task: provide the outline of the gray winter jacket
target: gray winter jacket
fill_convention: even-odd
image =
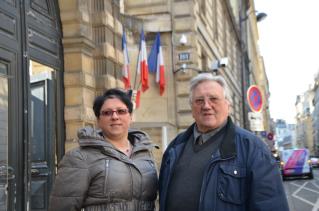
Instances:
[[[81,210],[82,207],[86,211],[98,211],[102,210],[106,211],[145,211],[154,210],[155,206],[154,202],[157,195],[158,178],[154,160],[151,151],[154,146],[150,141],[148,136],[144,132],[138,131],[129,131],[129,139],[133,146],[132,153],[130,157],[118,150],[101,136],[101,133],[91,128],[82,128],[78,133],[80,147],[69,151],[63,158],[59,166],[58,173],[55,180],[55,184],[51,193],[49,207],[49,211],[66,211]]]

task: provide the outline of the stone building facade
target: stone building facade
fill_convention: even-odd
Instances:
[[[153,41],[152,39],[156,32],[161,32],[167,83],[166,91],[163,97],[159,97],[152,89],[142,95],[143,106],[136,111],[136,121],[135,125],[144,129],[157,130],[160,137],[152,136],[164,146],[176,133],[190,125],[193,121],[188,101],[188,83],[190,78],[202,71],[212,71],[214,64],[224,58],[228,59],[227,66],[219,68],[218,73],[226,78],[231,90],[232,102],[232,111],[231,115],[235,123],[249,129],[249,124],[247,115],[250,110],[246,100],[246,91],[250,85],[258,85],[262,91],[264,104],[263,115],[264,130],[270,131],[270,119],[268,99],[269,95],[269,89],[267,76],[265,72],[264,63],[257,46],[258,36],[257,21],[253,1],[223,1],[215,0],[205,1],[201,0],[187,1],[181,1],[159,0],[155,2],[127,0],[124,4],[124,13],[133,17],[137,17],[143,20],[143,28],[146,33],[146,38],[150,38],[149,47]],[[179,43],[182,36],[187,38],[187,43]],[[185,54],[189,56],[186,60],[181,58]],[[156,114],[155,118],[149,115],[149,113]],[[136,56],[132,52],[134,62]],[[185,64],[185,69],[181,68]]]
[[[76,146],[76,130],[86,125],[95,126],[95,119],[92,109],[92,103],[95,97],[108,88],[123,87],[121,76],[121,69],[123,65],[123,54],[121,48],[121,37],[124,29],[127,33],[128,47],[132,73],[132,82],[136,89],[135,77],[140,29],[145,31],[148,53],[156,35],[160,31],[166,72],[166,85],[164,95],[160,97],[154,74],[150,74],[150,88],[141,95],[141,105],[134,113],[134,127],[141,128],[150,134],[154,142],[162,147],[154,153],[158,161],[170,140],[179,132],[183,130],[193,122],[188,101],[188,83],[190,78],[202,71],[210,71],[216,62],[224,58],[228,58],[228,64],[224,67],[219,68],[217,73],[225,77],[231,89],[232,99],[232,117],[235,123],[249,129],[247,115],[249,108],[246,102],[246,92],[249,85],[256,84],[261,87],[267,106],[268,84],[262,59],[258,51],[258,33],[253,0],[122,0],[56,0],[48,1],[26,0],[7,0],[0,3],[0,111],[2,115],[0,119],[1,132],[0,137],[0,176],[5,175],[6,181],[0,184],[0,210],[46,210],[50,191],[53,182],[56,165],[67,150]],[[187,37],[187,42],[180,44],[181,36]],[[187,68],[179,69],[184,63]],[[266,110],[264,121],[268,114]]]
[[[135,77],[139,35],[141,28],[145,31],[148,53],[154,40],[155,32],[160,32],[162,43],[166,73],[166,90],[163,96],[159,96],[154,79],[154,75],[150,75],[150,89],[143,93],[141,97],[141,107],[136,110],[134,116],[135,121],[134,126],[150,132],[155,142],[164,150],[169,141],[180,131],[184,129],[193,122],[188,101],[188,83],[190,78],[197,74],[199,70],[206,71],[212,69],[213,63],[227,56],[228,66],[219,69],[218,73],[224,76],[231,88],[232,102],[232,116],[236,124],[248,127],[246,115],[249,109],[245,101],[245,92],[249,84],[257,82],[262,83],[267,82],[262,63],[256,44],[258,37],[253,5],[253,1],[181,1],[159,0],[155,2],[143,1],[126,1],[122,2],[93,0],[95,1],[60,1],[60,13],[63,30],[64,66],[66,143],[66,150],[74,146],[77,128],[87,125],[94,125],[94,116],[91,109],[91,103],[96,95],[102,90],[112,87],[123,87],[121,80],[121,67],[123,63],[123,57],[120,46],[123,27],[128,31],[128,45],[133,81]],[[128,25],[121,15],[120,10],[126,19],[138,18],[137,25]],[[187,43],[182,45],[179,41],[182,35],[187,37]],[[253,64],[245,64],[244,56],[252,58]],[[186,60],[181,60],[180,55],[186,53],[190,57]],[[185,71],[176,71],[184,64],[188,66]],[[246,83],[242,81],[247,71],[254,74],[246,76]],[[253,39],[243,38],[248,36],[247,31]],[[259,82],[260,78],[265,82]],[[267,86],[263,89],[268,90]]]
[[[314,97],[313,101],[314,109],[312,114],[313,122],[313,134],[314,150],[314,154],[318,156],[319,156],[319,72],[318,72],[315,77],[314,80]]]

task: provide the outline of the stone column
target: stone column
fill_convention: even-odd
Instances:
[[[95,89],[96,85],[93,66],[93,50],[95,46],[92,39],[92,27],[90,13],[90,5],[91,1],[78,0],[72,1],[66,1],[60,0],[59,2],[63,33],[64,61],[64,75],[65,97],[65,113],[66,135],[66,151],[77,145],[76,134],[78,129],[87,125],[94,125],[95,119],[92,109],[92,105],[95,95]]]
[[[196,22],[194,12],[194,2],[190,0],[187,4],[184,2],[176,2],[172,3],[172,27],[173,51],[173,67],[174,71],[181,67],[182,63],[192,67],[198,68],[199,53],[197,53],[196,36]],[[188,87],[189,81],[197,72],[187,68],[186,72],[180,71],[175,73],[176,101],[177,114],[176,115],[177,121],[177,125],[176,125],[179,130],[184,129],[190,125],[193,121],[190,108],[188,99],[189,93]],[[182,53],[189,53],[189,60],[180,60],[178,56]],[[183,33],[187,38],[187,43],[182,45],[179,41]]]
[[[115,87],[119,87],[124,88],[123,84],[121,80],[121,68],[123,65],[123,54],[121,50],[121,37],[123,32],[122,25],[119,20],[119,12],[120,6],[111,0],[93,0],[92,5],[92,15],[93,35],[93,39],[96,47],[93,52],[94,64],[95,73],[97,82],[97,92],[100,93],[104,92],[107,89]]]

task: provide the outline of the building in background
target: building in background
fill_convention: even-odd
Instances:
[[[134,115],[134,126],[146,130],[161,148],[155,153],[159,160],[166,146],[175,135],[193,122],[188,101],[188,80],[202,70],[215,70],[225,77],[231,89],[232,99],[232,117],[235,123],[249,129],[249,124],[247,116],[250,109],[246,101],[246,93],[249,85],[258,85],[262,91],[264,106],[262,111],[264,131],[269,129],[268,98],[269,94],[267,77],[257,44],[258,38],[257,22],[260,16],[256,15],[253,0],[233,0],[229,1],[211,0],[178,1],[172,0],[159,0],[155,2],[147,0],[134,1],[99,0],[73,1],[54,0],[50,1],[23,0],[19,1],[3,1],[0,5],[1,14],[0,19],[0,125],[1,129],[0,138],[0,210],[46,210],[50,191],[53,182],[57,164],[67,150],[76,146],[76,132],[78,128],[86,126],[95,126],[95,119],[92,109],[92,104],[94,97],[107,89],[115,87],[124,87],[122,80],[122,68],[124,60],[121,44],[124,29],[127,33],[127,40],[133,88],[137,89],[139,85],[135,79],[140,32],[144,28],[147,51],[149,52],[157,33],[160,32],[164,59],[166,84],[164,94],[160,96],[154,73],[150,74],[149,83],[150,88],[141,94],[140,105]]]
[[[281,119],[277,119],[275,123],[275,136],[276,150],[277,148],[280,152],[281,151],[285,149],[290,149],[295,147],[294,142],[295,144],[295,136],[296,138],[295,129],[295,125],[293,124],[287,124],[285,120]]]
[[[319,97],[318,84],[319,72],[314,77],[313,84],[309,85],[308,89],[301,95],[297,96],[295,105],[296,111],[296,145],[299,147],[305,147],[309,149],[311,155],[319,155],[319,117]]]
[[[287,124],[287,127],[290,132],[291,136],[291,142],[292,148],[295,148],[297,146],[296,137],[296,124]]]
[[[314,80],[314,96],[313,103],[314,109],[312,114],[313,122],[313,133],[314,151],[314,155],[315,155],[319,156],[319,72],[318,72],[315,77]]]
[[[314,109],[313,102],[315,94],[314,92],[313,85],[309,86],[308,90],[301,95],[297,96],[296,103],[295,102],[296,112],[296,139],[297,147],[301,148],[304,147],[309,149],[310,154],[314,154],[313,124],[313,120],[312,116]]]

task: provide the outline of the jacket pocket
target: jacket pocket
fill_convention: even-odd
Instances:
[[[239,205],[245,202],[246,198],[246,169],[242,167],[230,165],[220,165],[220,174],[218,178],[218,185],[217,194],[219,199],[223,201]]]
[[[145,200],[156,200],[158,182],[158,178],[156,168],[156,166],[153,160],[149,160],[145,159],[147,160],[140,160],[137,164],[142,175],[142,193],[143,197],[141,197]]]

